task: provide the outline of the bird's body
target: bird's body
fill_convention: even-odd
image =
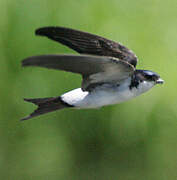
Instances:
[[[131,99],[146,91],[147,91],[155,85],[153,83],[145,82],[139,86],[139,88],[134,87],[130,91],[129,87],[131,82],[131,78],[129,78],[120,84],[122,85],[116,84],[105,84],[101,86],[96,87],[95,89],[90,92],[86,91],[84,91],[80,88],[78,88],[61,95],[61,99],[65,102],[71,105],[76,108],[97,108],[108,105],[113,104],[117,104]]]
[[[26,120],[36,116],[64,108],[74,108],[78,109],[87,108],[98,108],[104,106],[123,102],[133,98],[149,90],[156,84],[163,83],[163,81],[158,74],[151,71],[143,70],[136,70],[137,58],[132,51],[120,44],[95,35],[71,29],[59,27],[47,27],[45,28],[41,28],[36,31],[37,35],[47,36],[49,38],[59,42],[77,51],[82,54],[92,54],[90,55],[45,55],[29,57],[22,62],[22,66],[36,66],[62,70],[82,74],[83,79],[81,88],[78,88],[68,92],[58,97],[31,99],[24,99],[37,105],[39,107],[31,114],[22,120]]]

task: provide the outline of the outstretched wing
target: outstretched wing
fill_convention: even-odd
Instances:
[[[112,41],[102,37],[85,32],[80,31],[62,27],[44,27],[36,30],[36,35],[45,36],[46,36],[50,39],[54,40],[63,44],[82,54],[89,54],[93,55],[106,56],[115,57],[119,59],[127,62],[135,67],[136,67],[137,62],[137,58],[135,54],[130,50],[124,46],[119,43]]]
[[[72,55],[43,55],[39,56],[35,56],[27,58],[26,59],[22,61],[22,66],[36,66],[54,69],[67,71],[80,74],[83,76],[82,89],[85,90],[89,91],[90,87],[93,87],[93,85],[108,82],[118,82],[130,76],[134,73],[134,67],[128,63],[123,61],[121,61],[115,58],[102,56],[80,55],[82,56]]]

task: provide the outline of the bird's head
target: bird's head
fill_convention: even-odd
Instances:
[[[154,85],[159,84],[163,84],[164,81],[163,81],[157,73],[147,70],[136,70],[132,78],[132,81],[130,87],[132,89],[136,87],[139,93],[142,93],[147,91],[153,87]]]
[[[136,70],[135,73],[136,78],[141,82],[144,82],[142,81],[153,83],[154,85],[157,84],[163,84],[164,81],[162,80],[158,74],[152,71],[146,70]]]

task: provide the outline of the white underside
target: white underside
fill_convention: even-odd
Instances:
[[[130,79],[128,79],[120,86],[115,86],[105,85],[97,87],[94,91],[90,92],[84,91],[83,92],[81,88],[75,89],[66,93],[61,96],[62,100],[71,105],[76,106],[76,108],[96,108],[107,105],[111,104],[115,104],[120,103],[126,101],[143,93],[147,91],[154,86],[154,83],[148,82],[143,82],[136,88],[129,89]]]

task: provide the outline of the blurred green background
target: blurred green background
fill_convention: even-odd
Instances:
[[[0,119],[0,179],[5,180],[80,180],[171,180],[177,179],[177,60],[177,0],[167,0],[107,0],[103,1],[95,0],[11,0],[0,0],[0,8],[1,12],[0,21]],[[139,58],[138,68],[147,69],[158,72],[165,81],[164,85],[155,87],[150,91],[128,102],[95,110],[65,110],[52,113],[27,121],[22,122],[18,120],[27,115],[35,109],[34,105],[23,102],[23,97],[29,98],[57,96],[65,92],[80,86],[81,80],[80,76],[69,73],[39,68],[30,68],[22,69],[20,61],[28,56],[51,53],[75,53],[75,52],[44,37],[35,37],[34,30],[44,26],[65,26],[97,34],[122,43],[134,51]]]

